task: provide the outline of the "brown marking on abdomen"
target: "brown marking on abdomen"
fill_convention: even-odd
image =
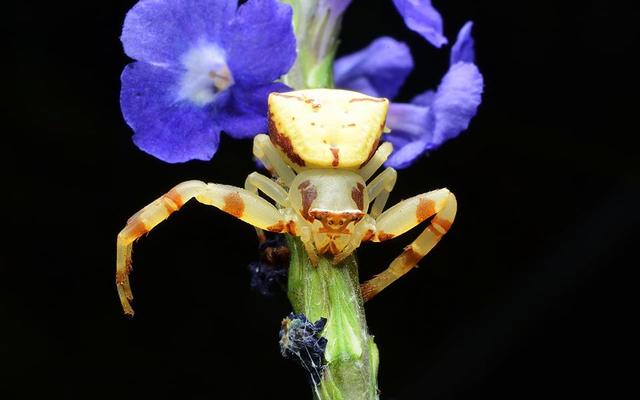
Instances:
[[[374,155],[378,147],[379,142],[379,138],[377,138],[373,144],[371,149],[367,158],[360,166],[360,168],[364,167],[371,159]]]
[[[276,92],[274,92],[270,94],[272,95],[287,98],[292,98],[300,101],[304,101],[307,100],[303,97],[287,94]]]
[[[384,241],[392,239],[396,235],[383,232],[385,231],[381,231],[377,233],[377,237],[379,241]]]
[[[339,164],[339,148],[331,147],[330,150],[333,156],[332,166],[336,168]]]
[[[363,197],[364,186],[362,183],[358,182],[356,186],[352,188],[352,191],[351,196],[359,210],[364,211],[364,195]]]
[[[349,103],[365,101],[378,102],[384,102],[387,100],[383,98],[377,98],[367,97],[365,98],[354,98],[349,100]]]
[[[312,110],[314,111],[318,111],[320,107],[320,105],[316,103],[315,103],[313,99],[302,96],[297,96],[288,94],[284,94],[275,92],[271,94],[274,95],[281,97],[295,99],[299,101],[302,101],[307,104],[311,104]]]
[[[423,221],[435,214],[435,201],[428,199],[420,198],[419,203],[416,210],[416,216],[418,223]]]
[[[273,119],[273,113],[269,113],[268,124],[269,136],[272,143],[283,151],[290,160],[294,163],[300,166],[305,166],[305,162],[294,150],[291,140],[286,136],[279,132],[275,123]]]
[[[223,211],[224,211],[238,218],[242,217],[245,207],[244,202],[240,196],[237,192],[231,192],[223,197],[224,202]]]
[[[302,203],[303,208],[301,211],[302,216],[308,221],[313,223],[314,217],[309,214],[309,211],[312,203],[317,197],[317,191],[315,187],[309,180],[307,180],[300,183],[298,187],[301,193]]]
[[[320,104],[315,103],[312,98],[311,100],[308,98],[303,101],[307,104],[311,104],[312,110],[317,112],[320,108]]]

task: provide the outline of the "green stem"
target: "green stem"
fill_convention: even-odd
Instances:
[[[284,77],[283,82],[294,89],[318,88],[330,88],[334,87],[332,70],[335,53],[337,49],[341,19],[341,15],[332,15],[331,10],[323,6],[316,0],[280,0],[291,5],[294,13],[293,20],[294,28],[297,41],[297,57],[294,65]]]
[[[357,261],[354,253],[338,265],[321,256],[317,267],[311,264],[303,244],[298,238],[287,235],[287,242],[291,256],[288,286],[288,296],[295,313],[302,313],[312,322],[326,317],[327,322],[321,335],[328,340],[324,357],[326,362],[321,382],[313,385],[314,397],[319,400],[378,400],[377,375],[379,358],[377,347],[368,332],[359,282]],[[293,21],[297,42],[297,58],[295,64],[283,79],[284,83],[295,89],[320,88],[330,88],[334,86],[332,71],[342,16],[336,15],[323,3],[316,0],[280,0],[291,5],[294,12]]]
[[[329,259],[321,257],[318,266],[313,266],[308,257],[305,248],[298,238],[287,236],[287,242],[291,255],[288,288],[288,296],[295,312],[304,314],[311,322],[325,317],[328,321],[321,335],[327,339],[327,345],[325,353],[326,366],[321,382],[313,388],[316,400],[370,400],[378,398],[377,387],[378,351],[372,336],[368,334],[358,276],[358,266],[354,254],[335,266]]]

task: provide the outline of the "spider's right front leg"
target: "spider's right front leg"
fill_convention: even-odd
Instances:
[[[277,183],[265,176],[256,172],[252,172],[246,179],[245,184],[245,189],[257,195],[258,195],[258,190],[262,191],[265,195],[272,199],[281,207],[285,208],[289,205],[287,192]],[[260,243],[265,242],[266,238],[262,229],[256,227],[256,232]]]
[[[362,294],[365,301],[369,300],[389,285],[415,267],[420,260],[434,247],[449,229],[454,220],[457,209],[457,202],[455,196],[448,189],[439,189],[404,200],[382,213],[376,220],[376,227],[377,231],[372,241],[377,242],[384,241],[398,236],[430,218],[429,224],[419,236],[394,260],[386,270],[361,285]]]
[[[175,211],[179,209],[188,201],[193,198],[204,204],[211,205],[222,210],[231,215],[258,228],[281,233],[287,231],[287,220],[285,216],[285,212],[277,209],[267,201],[247,190],[231,186],[195,181],[187,181],[178,185],[155,201],[144,208],[129,219],[124,229],[118,234],[117,241],[116,282],[118,292],[124,312],[128,315],[134,315],[130,302],[133,298],[128,275],[131,270],[131,260],[132,248],[134,241],[151,230]]]
[[[254,137],[253,148],[253,153],[256,158],[259,159],[272,174],[281,179],[283,184],[288,188],[291,184],[295,177],[295,173],[292,168],[285,163],[267,135],[263,134],[259,134]]]

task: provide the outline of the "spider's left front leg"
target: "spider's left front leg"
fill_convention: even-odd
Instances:
[[[257,228],[279,233],[287,232],[290,212],[276,208],[266,200],[247,190],[231,186],[197,181],[187,181],[176,186],[167,193],[145,207],[129,219],[124,229],[117,235],[116,283],[122,306],[126,314],[133,315],[133,310],[129,302],[133,299],[128,276],[131,271],[131,260],[133,244],[138,238],[152,230],[156,226],[182,207],[188,200],[195,199],[200,203],[213,206]]]
[[[362,295],[365,301],[369,300],[389,285],[412,269],[438,242],[450,228],[454,220],[457,209],[456,197],[447,189],[440,189],[404,200],[382,213],[376,220],[377,231],[372,240],[378,242],[393,238],[411,229],[432,216],[430,223],[426,228],[390,265],[386,270],[361,285]]]

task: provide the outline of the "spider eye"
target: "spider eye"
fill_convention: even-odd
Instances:
[[[344,223],[343,219],[342,221],[341,219],[339,222],[340,223],[338,224],[342,226]]]
[[[329,219],[328,223],[329,225],[333,225],[334,224],[333,220]]]

